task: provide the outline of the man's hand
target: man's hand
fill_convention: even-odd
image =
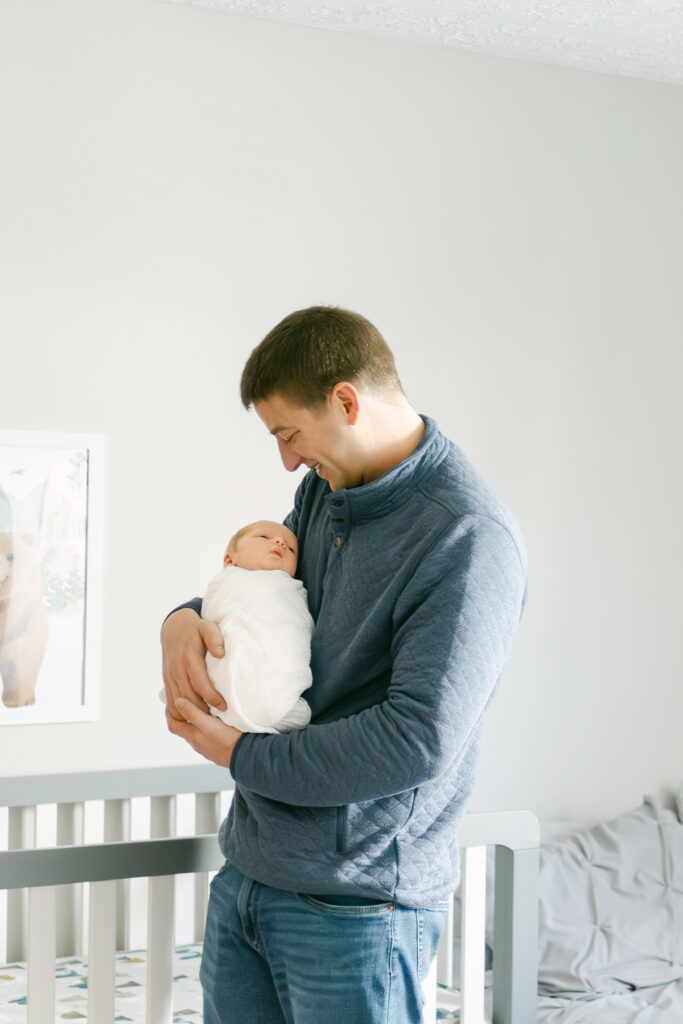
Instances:
[[[177,704],[179,698],[184,698],[196,708],[204,711],[207,703],[221,711],[227,708],[225,700],[212,686],[206,669],[205,656],[207,649],[217,658],[223,657],[225,652],[222,635],[217,624],[202,619],[190,608],[183,608],[173,613],[164,623],[161,634],[162,652],[162,671],[166,694],[167,720],[184,722],[188,716],[180,713]]]
[[[185,739],[200,755],[221,766],[229,768],[235,745],[243,733],[236,729],[227,725],[220,719],[211,715],[204,704],[204,710],[200,710],[189,701],[179,697],[176,701],[176,711],[184,717],[180,721],[173,717],[168,710],[166,714],[169,731]]]

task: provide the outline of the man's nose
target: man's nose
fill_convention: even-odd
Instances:
[[[280,456],[284,466],[289,471],[294,471],[301,465],[303,460],[294,452],[289,447],[282,439],[278,437],[277,440]]]

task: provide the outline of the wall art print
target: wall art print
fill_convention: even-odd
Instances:
[[[100,645],[101,634],[103,439],[100,435],[0,431],[0,674],[1,680],[0,725],[68,722],[94,719],[98,712]]]

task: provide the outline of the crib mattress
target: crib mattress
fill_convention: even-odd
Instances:
[[[116,984],[114,1021],[123,1024],[146,1024],[146,1000],[145,989],[147,956],[145,950],[116,954],[115,980]],[[202,1002],[199,972],[201,957],[201,943],[179,947],[174,952],[173,1024],[202,1024]],[[86,958],[66,957],[58,959],[56,966],[55,1007],[55,1024],[70,1021],[88,1024],[87,987],[88,967]],[[26,971],[24,963],[0,967],[0,1024],[26,1024]],[[437,1012],[439,1024],[449,1024],[457,1020],[457,1016],[445,1008],[439,1008]]]

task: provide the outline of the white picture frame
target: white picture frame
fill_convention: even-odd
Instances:
[[[104,436],[92,434],[0,430],[0,686],[0,726],[93,721],[100,714],[104,457]]]

